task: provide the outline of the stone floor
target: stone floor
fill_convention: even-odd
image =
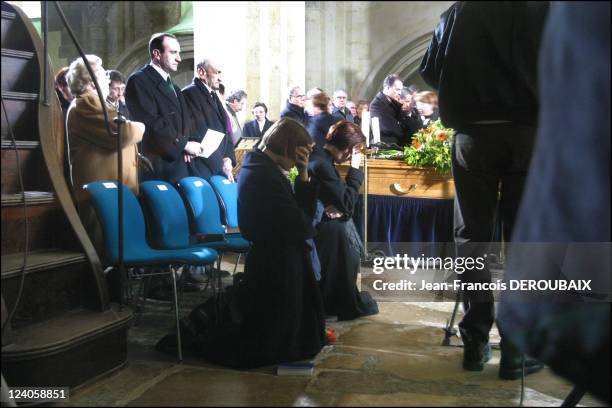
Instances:
[[[335,345],[325,347],[316,358],[314,375],[309,377],[275,376],[275,367],[264,367],[256,370],[240,371],[222,368],[188,356],[180,365],[174,357],[155,352],[154,345],[173,323],[169,303],[156,301],[148,302],[140,323],[129,330],[128,361],[125,367],[92,383],[72,391],[69,402],[57,406],[285,406],[519,406],[520,381],[504,381],[497,378],[499,351],[494,346],[494,357],[485,367],[484,372],[468,372],[461,369],[462,348],[459,338],[453,337],[450,346],[442,346],[443,330],[453,308],[454,302],[412,301],[407,297],[397,301],[371,291],[379,301],[380,311],[378,315],[347,322],[329,321],[328,325],[336,329],[339,337]],[[525,378],[524,406],[560,406],[572,386],[546,368]],[[207,294],[201,292],[185,293],[183,313],[202,301]],[[582,406],[602,406],[599,401],[587,395],[580,401]],[[500,340],[495,330],[491,335],[492,344]],[[233,265],[224,264],[223,269],[233,270]],[[365,289],[369,287],[368,278],[362,281]],[[362,271],[364,277],[370,276]]]

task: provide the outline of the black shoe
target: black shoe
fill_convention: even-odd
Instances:
[[[500,343],[501,355],[499,373],[499,378],[507,380],[515,380],[521,378],[522,374],[522,367],[521,354],[520,350],[512,345],[506,340],[502,339]],[[539,371],[543,368],[543,364],[532,358],[525,356],[525,376]]]
[[[492,355],[491,347],[489,343],[477,343],[473,344],[467,343],[464,346],[463,364],[463,368],[468,371],[482,371],[484,368],[484,364],[491,359]]]

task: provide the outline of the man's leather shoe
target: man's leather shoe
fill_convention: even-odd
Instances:
[[[521,354],[520,350],[512,345],[508,340],[502,339],[500,343],[501,355],[499,372],[499,376],[501,379],[514,380],[521,378],[522,374],[522,369]],[[536,360],[525,355],[524,361],[525,369],[525,375],[531,374],[539,371],[543,368],[543,364]]]
[[[472,344],[468,343],[464,345],[463,368],[468,371],[482,371],[484,368],[484,364],[491,359],[492,355],[491,347],[489,343],[478,343]]]

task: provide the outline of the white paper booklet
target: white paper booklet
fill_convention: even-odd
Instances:
[[[202,152],[198,156],[202,157],[207,158],[218,149],[219,146],[225,135],[224,133],[209,129],[206,133],[201,143],[202,148]]]

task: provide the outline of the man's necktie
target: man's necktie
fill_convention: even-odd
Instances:
[[[168,76],[166,82],[169,90],[176,98],[177,96],[177,95],[172,82],[169,76]]]

